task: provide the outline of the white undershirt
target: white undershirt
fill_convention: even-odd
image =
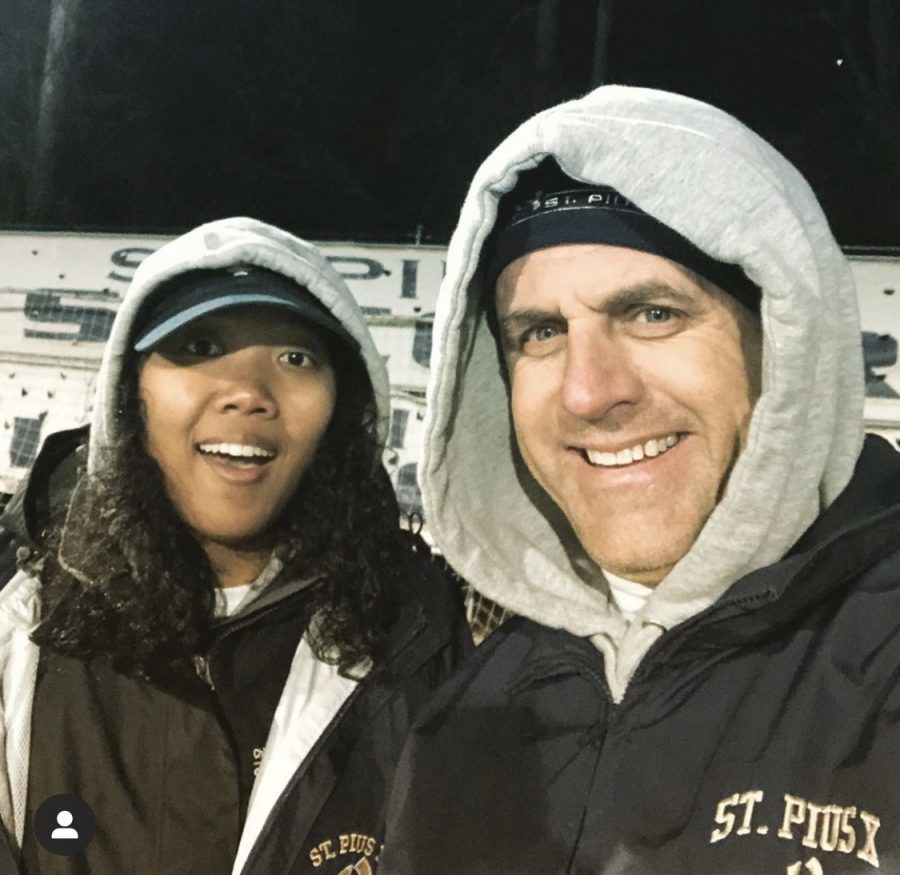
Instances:
[[[612,598],[624,618],[629,621],[633,620],[644,606],[652,593],[653,588],[615,575],[604,569],[603,573],[608,583]]]
[[[263,592],[282,569],[282,561],[273,555],[267,565],[257,577],[248,584],[228,587],[217,587],[215,596],[214,617],[219,618],[231,616],[244,608],[253,601]]]
[[[231,616],[240,607],[253,585],[253,583],[227,587],[217,587],[216,594],[215,617],[224,617]]]

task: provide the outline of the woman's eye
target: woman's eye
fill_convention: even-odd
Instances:
[[[212,357],[221,354],[221,350],[215,342],[206,338],[194,338],[183,344],[182,348],[184,352],[190,355],[200,357]]]
[[[292,350],[281,353],[280,360],[293,367],[307,367],[315,363],[312,358],[307,352],[297,350]]]

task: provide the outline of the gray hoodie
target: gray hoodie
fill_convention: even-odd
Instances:
[[[452,566],[478,590],[513,612],[590,639],[603,654],[609,687],[618,701],[644,654],[660,634],[706,608],[741,576],[778,560],[849,481],[862,444],[863,373],[858,313],[851,272],[806,181],[780,154],[728,114],[689,98],[647,89],[607,86],[530,118],[497,147],[476,172],[449,247],[446,276],[436,308],[434,350],[420,479],[429,529]],[[517,176],[552,155],[568,177],[610,186],[718,260],[738,264],[763,291],[761,315],[764,336],[762,394],[754,410],[746,447],[731,472],[725,493],[689,551],[658,586],[633,623],[626,623],[612,604],[600,572],[574,567],[556,530],[526,494],[516,474],[507,396],[493,339],[480,307],[482,247],[494,224],[499,198],[514,187]]]
[[[125,359],[133,354],[131,332],[135,317],[144,301],[160,284],[174,276],[191,270],[220,268],[242,263],[263,267],[282,274],[304,286],[327,307],[357,342],[371,380],[379,416],[379,436],[384,438],[389,411],[389,384],[385,363],[375,347],[359,306],[344,281],[314,246],[278,228],[251,218],[228,218],[204,224],[173,240],[146,258],[137,270],[119,309],[105,349],[98,380],[91,431],[89,467],[96,467],[99,451],[116,437],[116,395]]]

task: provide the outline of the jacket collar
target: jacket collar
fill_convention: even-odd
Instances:
[[[900,529],[900,455],[883,438],[868,435],[852,479],[843,492],[815,521],[781,561],[753,572],[735,583],[716,604],[695,619],[705,641],[719,639],[733,642],[750,640],[789,623],[812,606],[845,590],[860,574],[897,549],[897,533]]]
[[[39,538],[39,534],[51,508],[68,499],[77,479],[78,470],[85,460],[85,451],[88,425],[48,435],[35,461],[0,517],[0,525],[14,533],[20,544],[34,546]]]

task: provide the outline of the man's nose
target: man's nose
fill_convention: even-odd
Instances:
[[[278,415],[278,406],[271,385],[272,381],[265,364],[248,356],[244,361],[232,361],[220,378],[220,385],[217,391],[215,403],[217,412],[259,416],[265,418],[271,418]]]
[[[620,406],[634,405],[640,401],[645,389],[640,373],[625,343],[595,328],[586,326],[576,329],[570,328],[567,340],[561,392],[563,406],[566,412],[581,419],[595,420],[603,417]]]

